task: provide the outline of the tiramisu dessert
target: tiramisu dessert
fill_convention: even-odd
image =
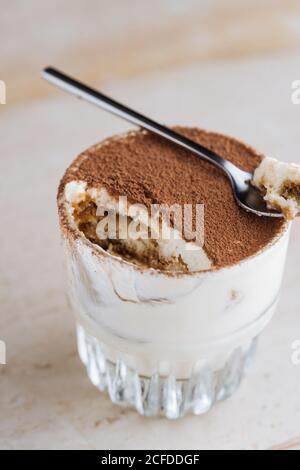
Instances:
[[[237,387],[252,356],[257,337],[274,313],[279,294],[289,234],[289,223],[283,218],[258,217],[237,206],[229,181],[219,169],[188,152],[143,130],[110,138],[83,152],[66,171],[58,190],[58,202],[61,230],[66,253],[70,299],[78,323],[78,349],[92,382],[101,390],[106,390],[115,403],[134,406],[143,415],[165,415],[170,418],[176,418],[190,411],[196,414],[205,413],[218,400],[228,397]],[[229,160],[244,170],[252,172],[262,164],[262,156],[248,146],[230,137],[193,128],[175,128],[181,133]],[[269,190],[267,178],[256,174],[256,184]],[[281,197],[299,195],[287,189]]]

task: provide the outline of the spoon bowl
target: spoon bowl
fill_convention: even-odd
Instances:
[[[262,196],[261,192],[250,183],[248,183],[245,188],[240,186],[236,186],[234,194],[239,205],[246,210],[255,214],[259,216],[277,217],[283,217],[282,213],[271,209],[268,207],[266,202]]]

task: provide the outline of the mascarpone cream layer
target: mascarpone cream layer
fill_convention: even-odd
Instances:
[[[265,192],[265,199],[270,207],[282,211],[287,219],[291,220],[300,215],[300,165],[292,164],[288,164],[266,156],[255,171],[253,180],[253,184],[260,190]]]

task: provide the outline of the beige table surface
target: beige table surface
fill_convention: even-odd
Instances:
[[[66,69],[88,81],[96,80],[101,86],[115,79],[119,80],[174,66],[182,66],[212,59],[251,57],[261,54],[297,50],[300,45],[300,0],[112,0],[44,0],[31,0],[21,1],[1,0],[0,31],[0,78],[10,85],[9,103],[14,104],[55,94],[54,90],[44,87],[36,72],[45,65],[45,61]]]
[[[57,183],[63,171],[77,153],[103,137],[128,128],[126,124],[86,104],[58,93],[52,98],[0,110],[1,225],[0,322],[0,338],[7,344],[7,365],[0,367],[0,448],[103,449],[157,448],[172,449],[233,449],[300,448],[300,366],[292,365],[292,342],[300,338],[300,305],[299,286],[300,264],[300,223],[294,224],[280,304],[274,319],[261,338],[256,367],[233,398],[218,405],[207,415],[200,417],[187,417],[178,421],[142,418],[133,411],[121,409],[111,404],[108,398],[91,385],[77,356],[73,320],[66,301],[55,201]],[[226,132],[244,139],[269,155],[300,162],[300,106],[291,105],[291,80],[300,79],[300,55],[291,55],[277,58],[267,57],[245,61],[221,62],[176,69],[106,86],[106,91],[168,124],[183,123]]]

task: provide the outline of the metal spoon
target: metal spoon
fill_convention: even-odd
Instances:
[[[231,183],[236,200],[239,205],[246,210],[260,216],[279,217],[283,217],[282,213],[269,209],[266,204],[261,193],[255,188],[250,183],[253,177],[252,173],[243,171],[230,162],[208,149],[176,132],[158,123],[117,102],[112,99],[55,69],[51,67],[46,67],[42,73],[42,77],[62,89],[76,96],[100,107],[138,126],[154,133],[197,155],[201,158],[213,164],[225,172]]]

